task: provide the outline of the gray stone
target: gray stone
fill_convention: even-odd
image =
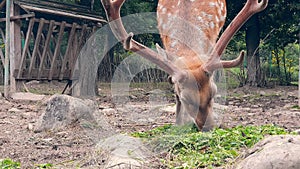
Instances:
[[[19,109],[15,108],[12,108],[8,110],[8,112],[13,113],[18,113],[23,112]]]
[[[84,101],[81,99],[73,97],[66,95],[54,95],[47,101],[47,105],[40,119],[39,120],[34,132],[38,132],[48,130],[56,130],[61,129],[69,125],[78,121],[83,121],[87,122],[94,123],[93,111],[94,112],[95,111],[95,107],[91,106],[89,102]]]
[[[110,116],[116,114],[117,112],[115,109],[111,108],[107,108],[105,109],[104,109],[101,111],[105,114],[103,115]]]
[[[109,155],[107,162],[105,165],[105,168],[119,169],[119,168],[123,169],[132,168],[143,168],[147,165],[148,165],[147,159],[153,154],[145,147],[140,139],[129,136],[122,134],[117,134],[105,139],[104,139],[97,144],[96,149],[102,151],[107,152]]]
[[[278,136],[270,136],[266,138],[258,143],[252,148],[250,150],[246,155],[247,157],[238,164],[235,168],[242,169],[296,169],[300,168],[300,135],[280,135]]]
[[[266,95],[266,92],[264,91],[259,91],[260,96],[262,96]]]

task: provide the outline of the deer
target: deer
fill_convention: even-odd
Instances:
[[[120,14],[120,9],[126,0],[100,0],[103,6],[108,20],[109,25],[114,35],[123,45],[124,49],[134,52],[160,67],[164,71],[169,74],[169,81],[174,85],[176,105],[176,124],[183,125],[191,121],[195,124],[200,131],[206,131],[218,127],[214,121],[214,114],[213,110],[214,98],[217,92],[217,88],[213,78],[214,72],[219,69],[236,67],[242,63],[244,58],[245,52],[241,51],[238,57],[232,60],[221,60],[223,52],[234,35],[251,16],[267,8],[268,0],[248,0],[242,9],[223,32],[219,38],[219,34],[224,25],[227,12],[225,0],[159,0],[157,7],[157,16],[158,28],[164,49],[156,43],[156,50],[147,47],[133,39],[134,34],[132,32],[128,33],[125,29]]]

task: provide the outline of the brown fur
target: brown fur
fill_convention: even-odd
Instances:
[[[205,124],[209,130],[214,126],[212,118],[213,116],[212,112],[213,98],[216,92],[216,87],[212,79],[211,75],[201,69],[201,67],[205,61],[209,52],[217,40],[220,30],[224,24],[226,12],[225,0],[219,0],[203,1],[197,0],[193,1],[189,0],[160,0],[157,11],[158,19],[158,26],[164,46],[168,54],[174,55],[178,58],[174,61],[176,65],[182,69],[186,69],[189,75],[187,80],[182,83],[184,84],[175,83],[176,99],[177,104],[176,111],[177,115],[176,122],[178,124],[186,124],[186,120],[181,118],[188,113],[194,120],[199,129],[202,129]],[[201,30],[198,33],[193,30]]]

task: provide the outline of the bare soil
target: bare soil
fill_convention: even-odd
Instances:
[[[101,166],[107,159],[103,153],[95,151],[95,142],[80,125],[74,124],[63,130],[52,132],[51,131],[45,132],[35,133],[34,128],[46,105],[46,101],[50,94],[56,93],[63,90],[65,84],[61,83],[35,83],[26,85],[29,91],[37,93],[47,94],[46,99],[39,101],[32,101],[8,100],[4,98],[0,98],[0,159],[9,158],[21,162],[23,168],[34,168],[37,164],[50,163],[59,168],[76,168],[74,167],[87,168],[90,166]],[[272,89],[254,88],[248,88],[246,87],[229,90],[226,102],[227,109],[222,116],[224,125],[228,127],[233,127],[239,125],[256,125],[273,124],[284,127],[288,130],[292,131],[300,129],[300,110],[296,108],[298,91],[296,86],[292,86],[286,87],[278,86]],[[118,111],[111,113],[105,113],[106,120],[112,125],[116,132],[128,133],[135,131],[143,131],[166,124],[174,123],[175,119],[175,114],[170,112],[160,113],[154,109],[149,112],[149,97],[152,90],[157,87],[166,92],[166,103],[174,104],[174,99],[172,95],[172,87],[168,85],[145,85],[133,86],[130,95],[132,107],[136,107],[131,111]],[[112,101],[109,84],[100,84],[99,95],[96,99],[100,110],[110,108],[115,108],[116,106]]]

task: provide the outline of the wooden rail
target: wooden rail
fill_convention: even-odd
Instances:
[[[22,35],[24,42],[20,62],[17,68],[14,72],[14,77],[18,80],[67,80],[71,79],[75,71],[75,65],[80,51],[88,37],[96,30],[96,27],[90,27],[86,24],[80,25],[76,23],[59,22],[52,20],[47,20],[43,18],[38,19],[36,18],[31,18],[28,22],[26,36]],[[33,28],[37,26],[37,30]]]

